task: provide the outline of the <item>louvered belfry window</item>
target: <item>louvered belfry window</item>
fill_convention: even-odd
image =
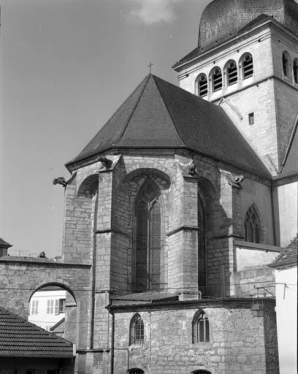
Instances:
[[[286,52],[285,51],[282,55],[282,62],[283,72],[284,76],[288,76],[288,63],[289,65],[288,57]]]
[[[228,84],[229,86],[237,83],[238,79],[237,65],[236,65],[235,61],[231,61],[228,63],[227,70]]]
[[[253,59],[251,54],[246,54],[244,58],[243,59],[243,79],[246,79],[253,76]]]
[[[207,78],[205,74],[201,74],[198,79],[198,89],[199,95],[200,97],[204,97],[207,96],[208,89]]]
[[[261,227],[259,218],[254,208],[250,207],[247,212],[245,218],[245,241],[249,242],[260,243],[261,231]]]
[[[218,91],[222,89],[222,74],[221,69],[217,67],[213,71],[212,77],[213,85],[213,90],[214,92]]]
[[[295,84],[298,84],[298,59],[295,59],[293,65],[293,72],[294,80]]]
[[[160,290],[161,264],[161,209],[159,199],[160,192],[154,183],[149,178],[141,188],[137,198],[135,213],[136,215],[136,227],[135,250],[135,291]]]
[[[144,342],[144,325],[143,321],[141,317],[137,312],[133,317],[130,324],[130,330],[129,345],[142,345]]]

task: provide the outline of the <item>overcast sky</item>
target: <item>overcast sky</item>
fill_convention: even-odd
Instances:
[[[150,61],[154,64],[152,70],[154,74],[172,83],[177,83],[176,73],[170,68],[174,63],[196,47],[197,43],[199,22],[202,10],[212,0],[1,0],[1,76],[2,106],[0,166],[0,237],[13,245],[10,254],[20,251],[24,255],[29,253],[37,255],[43,250],[48,257],[61,255],[63,222],[64,188],[52,184],[53,179],[60,176],[70,178],[64,164],[76,156],[149,72],[148,65]]]

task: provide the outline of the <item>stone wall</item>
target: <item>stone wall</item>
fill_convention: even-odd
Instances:
[[[115,374],[125,374],[128,368],[140,368],[146,373],[164,373],[168,374],[179,373],[190,373],[194,370],[203,369],[209,370],[213,374],[237,373],[246,374],[278,374],[276,330],[272,327],[275,327],[274,300],[264,300],[264,317],[254,317],[251,308],[254,302],[250,300],[242,301],[224,302],[216,306],[201,302],[196,306],[183,305],[173,308],[165,306],[159,308],[152,305],[147,308],[140,308],[138,312],[143,320],[145,328],[145,337],[143,345],[135,345],[129,346],[129,324],[134,313],[130,312],[125,313],[123,308],[120,313],[115,313]],[[192,344],[192,321],[195,314],[201,307],[209,318],[210,334],[210,342]]]

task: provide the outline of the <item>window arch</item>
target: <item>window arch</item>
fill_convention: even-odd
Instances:
[[[137,312],[132,318],[130,324],[129,344],[130,345],[142,345],[144,342],[144,325],[143,321],[141,317]]]
[[[234,60],[230,60],[226,65],[225,72],[226,72],[227,80],[227,85],[230,86],[237,83],[238,79],[238,74],[237,65],[235,61]]]
[[[127,373],[132,374],[144,374],[144,371],[141,369],[136,368],[132,368],[133,369],[129,369],[127,372]]]
[[[243,80],[247,79],[253,76],[254,71],[253,66],[253,58],[251,54],[250,53],[246,53],[241,57],[242,75]]]
[[[197,90],[198,94],[200,97],[204,97],[207,96],[208,90],[208,83],[207,78],[205,74],[200,74],[197,79]]]
[[[161,282],[161,248],[162,244],[161,235],[161,229],[162,219],[160,199],[160,192],[158,188],[152,180],[148,179],[141,188],[136,199],[135,210],[135,267],[134,272],[135,282],[135,291],[159,290]]]
[[[215,67],[211,72],[212,89],[214,93],[215,92],[218,91],[222,89],[222,72],[220,68],[219,67]]]
[[[202,342],[202,343],[206,343],[210,341],[210,336],[209,321],[206,314],[203,310],[200,310],[195,313],[192,323],[192,343],[194,344]]]
[[[284,77],[290,78],[290,56],[288,52],[286,51],[284,51],[282,55],[282,68]]]
[[[296,58],[295,57],[293,64],[293,69],[294,83],[297,84],[298,84],[298,59]]]
[[[207,370],[203,369],[198,369],[200,370],[196,370],[191,373],[192,374],[211,374],[211,372]]]
[[[246,213],[244,227],[245,225],[245,241],[249,242],[260,243],[261,237],[261,227],[260,220],[257,213],[255,209],[254,209],[252,205],[247,211]]]

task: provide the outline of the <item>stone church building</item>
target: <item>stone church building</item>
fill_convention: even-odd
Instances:
[[[206,7],[201,17],[197,47],[173,66],[178,75],[179,88],[149,73],[78,156],[65,165],[72,175],[68,181],[59,181],[65,186],[65,210],[63,252],[63,262],[0,257],[0,283],[16,285],[16,292],[1,291],[8,309],[26,314],[30,298],[36,290],[50,284],[60,285],[71,293],[66,307],[65,338],[75,343],[77,350],[75,373],[83,374],[176,374],[279,374],[274,291],[275,287],[274,270],[268,266],[297,233],[298,148],[298,5],[294,0],[215,0]],[[21,289],[25,278],[31,288],[30,292]]]

